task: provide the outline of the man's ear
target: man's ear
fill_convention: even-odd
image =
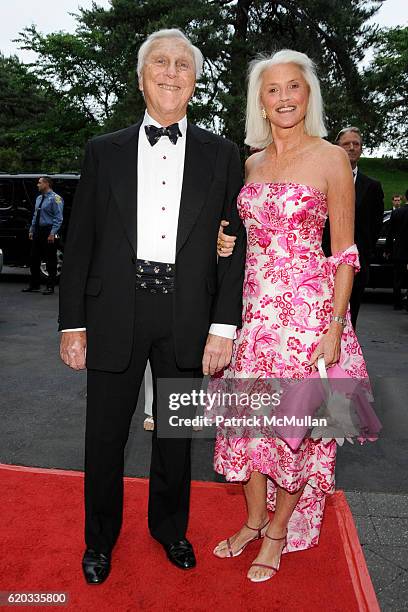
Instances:
[[[143,92],[143,78],[141,75],[138,79],[138,89]]]

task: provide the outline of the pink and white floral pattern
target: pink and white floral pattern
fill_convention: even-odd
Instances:
[[[221,373],[221,378],[303,378],[313,371],[308,362],[321,337],[328,329],[333,306],[334,276],[339,264],[352,265],[355,271],[359,270],[358,250],[354,244],[343,252],[326,259],[321,248],[322,233],[327,215],[327,203],[325,194],[315,187],[293,183],[249,183],[243,187],[238,198],[238,209],[246,228],[248,241],[243,296],[243,326],[237,333],[230,366]],[[334,492],[336,445],[334,440],[326,443],[305,438],[297,452],[293,452],[285,442],[278,438],[228,438],[220,427],[217,435],[213,468],[228,480],[236,482],[248,480],[253,470],[268,475],[267,505],[270,510],[275,510],[276,484],[292,493],[306,485],[289,522],[287,552],[309,548],[318,543],[326,495]],[[340,366],[352,376],[362,378],[367,377],[366,367],[348,312],[347,323],[342,336]]]

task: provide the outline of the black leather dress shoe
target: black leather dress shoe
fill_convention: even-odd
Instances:
[[[47,287],[42,293],[42,295],[50,295],[54,294],[54,289],[51,287]]]
[[[111,567],[111,562],[110,555],[106,555],[102,553],[99,553],[92,549],[86,549],[82,562],[83,573],[88,584],[100,584],[104,582],[109,575]]]
[[[21,290],[23,292],[39,292],[41,290],[40,286],[30,286]]]
[[[192,546],[190,542],[186,539],[182,539],[164,547],[166,551],[168,559],[177,567],[181,569],[193,569],[196,565],[196,560]]]

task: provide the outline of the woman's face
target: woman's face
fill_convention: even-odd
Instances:
[[[305,119],[309,97],[309,88],[305,79],[298,65],[294,63],[284,63],[275,65],[265,70],[262,76],[262,81],[260,93],[261,104],[265,109],[268,118],[272,125],[282,128],[290,128],[295,126]]]

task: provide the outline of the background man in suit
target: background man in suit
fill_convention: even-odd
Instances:
[[[401,207],[402,202],[402,198],[401,195],[397,194],[394,194],[392,197],[392,210],[394,210]]]
[[[356,195],[355,220],[355,242],[358,248],[361,267],[360,271],[355,277],[350,302],[351,318],[354,329],[356,327],[357,319],[363,294],[368,281],[369,265],[382,226],[384,209],[384,195],[381,183],[361,173],[357,166],[362,153],[362,136],[359,129],[355,127],[346,127],[341,130],[336,138],[335,143],[343,148],[349,156],[354,178]],[[329,224],[327,220],[324,232],[322,245],[326,256],[331,256]]]
[[[147,360],[151,363],[154,385],[161,378],[191,378],[214,373],[229,363],[235,329],[241,325],[245,246],[245,233],[236,208],[236,199],[243,182],[237,145],[189,123],[185,114],[204,60],[200,51],[177,29],[152,33],[138,51],[139,87],[145,99],[146,111],[142,120],[128,128],[92,139],[87,145],[82,174],[73,205],[60,288],[61,359],[72,368],[81,369],[88,368],[85,464],[85,530],[86,548],[82,564],[85,577],[89,583],[102,583],[109,574],[111,553],[119,534],[122,519],[124,450]],[[188,518],[190,483],[190,440],[158,437],[156,427],[152,437],[148,522],[151,535],[162,544],[170,561],[181,569],[190,569],[196,564],[192,546],[185,538]],[[218,228],[222,218],[228,219],[232,230],[238,237],[233,257],[217,261],[216,250]],[[159,419],[167,416],[158,405]]]
[[[408,264],[408,203],[393,210],[390,219],[389,228],[387,236],[386,249],[387,255],[392,257],[394,268],[393,291],[394,309],[399,310],[403,309],[402,289],[407,288],[408,274],[407,268]],[[408,303],[406,307],[408,311]]]

